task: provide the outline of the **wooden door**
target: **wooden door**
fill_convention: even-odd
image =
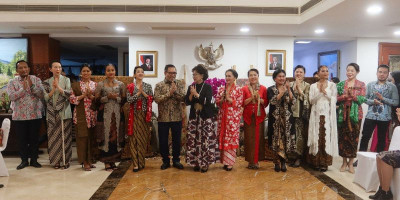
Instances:
[[[379,43],[379,62],[378,60],[379,65],[384,64],[389,65],[390,67],[390,71],[393,71],[400,70],[400,43]]]

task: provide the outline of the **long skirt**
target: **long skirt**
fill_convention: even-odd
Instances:
[[[354,158],[356,157],[359,138],[361,122],[361,119],[357,124],[353,124],[350,119],[349,115],[350,111],[350,107],[349,106],[344,114],[345,116],[346,114],[346,119],[343,123],[339,129],[338,133],[339,139],[338,137],[339,147],[339,154],[341,157],[348,158]]]
[[[108,150],[107,152],[101,149],[100,152],[100,161],[104,163],[110,163],[117,162],[120,160],[121,152],[118,151],[117,137],[118,137],[117,131],[116,118],[115,113],[112,113],[110,129],[108,141]]]
[[[264,160],[265,158],[265,149],[264,128],[264,122],[262,122],[259,126],[259,133],[257,137],[256,134],[256,126],[254,114],[251,119],[251,124],[244,123],[244,132],[245,154],[245,160],[251,164],[257,164],[259,160],[260,161]]]
[[[145,113],[141,110],[137,110],[135,113],[134,123],[133,128],[133,135],[129,136],[129,140],[128,143],[132,159],[133,167],[144,168],[145,166],[145,155],[148,149],[151,136],[150,127],[150,123],[146,122],[145,117]]]
[[[186,163],[190,166],[197,166],[202,168],[206,168],[210,165],[216,163],[220,158],[220,153],[218,147],[218,138],[216,132],[216,126],[213,118],[203,119],[197,115],[195,119],[190,119],[188,123],[187,145],[186,158]]]
[[[92,128],[87,128],[86,123],[82,124],[84,125],[77,124],[76,128],[77,132],[76,142],[77,148],[78,162],[80,163],[87,162],[92,163],[93,161],[93,140],[92,142],[93,138],[94,132],[93,134],[94,129]],[[83,131],[87,132],[84,134],[80,133]]]
[[[326,168],[331,165],[332,165],[332,156],[328,155],[325,150],[326,141],[325,138],[326,133],[324,132],[326,131],[324,126],[325,122],[325,116],[320,116],[319,134],[318,145],[318,151],[316,155],[308,154],[307,158],[307,162],[315,168]]]
[[[297,118],[295,118],[295,122],[296,138],[296,147],[295,154],[296,160],[297,158],[301,158],[303,157],[307,147],[307,124],[303,118],[301,117]]]
[[[381,152],[376,156],[379,158],[387,164],[393,167],[394,168],[400,168],[400,150],[396,150],[392,151],[385,151]]]
[[[49,115],[47,120],[48,126],[47,132],[48,136],[48,148],[50,164],[54,166],[57,165],[64,166],[62,165],[70,163],[72,155],[72,119],[65,119],[62,124],[61,118],[58,112],[52,113],[48,111]],[[64,130],[62,134],[62,126]],[[64,140],[62,139],[64,134]]]

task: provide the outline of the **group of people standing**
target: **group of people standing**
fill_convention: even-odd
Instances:
[[[236,150],[239,146],[240,123],[243,116],[244,123],[245,157],[249,169],[258,169],[260,160],[265,160],[265,148],[269,148],[273,151],[274,171],[287,171],[286,162],[297,168],[303,159],[319,171],[326,171],[332,163],[332,157],[339,155],[343,157],[343,164],[340,170],[354,173],[353,162],[356,156],[361,123],[363,116],[361,105],[365,103],[369,106],[363,129],[359,151],[366,151],[373,131],[377,126],[378,142],[377,152],[383,151],[385,146],[386,133],[392,119],[392,107],[398,106],[399,96],[397,87],[392,83],[387,81],[389,74],[389,66],[379,65],[377,72],[378,80],[366,85],[356,78],[361,68],[355,63],[350,63],[346,68],[347,79],[337,84],[328,81],[329,71],[327,66],[318,66],[319,81],[311,85],[304,81],[306,69],[300,65],[295,67],[294,72],[295,81],[289,83],[286,79],[286,72],[282,69],[275,70],[272,77],[275,84],[267,88],[259,83],[259,73],[257,69],[251,69],[247,72],[249,84],[241,88],[236,83],[239,74],[231,68],[225,72],[226,85],[219,88],[217,94],[213,94],[212,86],[204,82],[208,79],[208,71],[200,64],[192,69],[194,83],[188,86],[186,94],[184,83],[176,79],[177,71],[174,65],[166,65],[164,71],[165,79],[157,84],[153,93],[152,86],[144,81],[144,69],[140,65],[134,68],[134,82],[126,86],[115,78],[115,66],[110,64],[105,67],[106,80],[96,83],[90,80],[92,71],[88,64],[81,66],[81,80],[71,85],[70,80],[61,74],[61,62],[51,62],[50,67],[53,76],[42,83],[40,79],[29,74],[30,69],[28,63],[22,60],[17,62],[16,66],[18,75],[10,81],[7,91],[13,104],[13,121],[18,124],[16,130],[20,144],[21,163],[16,169],[21,169],[27,166],[42,167],[37,161],[38,137],[41,118],[45,115],[47,122],[48,148],[51,165],[55,168],[69,168],[71,159],[72,123],[76,125],[76,135],[78,159],[85,171],[90,171],[93,166],[93,155],[99,150],[99,160],[104,162],[106,170],[111,171],[117,168],[115,164],[120,158],[122,146],[126,134],[133,165],[133,171],[137,172],[145,167],[145,155],[150,137],[150,127],[153,100],[158,104],[158,125],[159,147],[163,163],[160,168],[164,170],[171,167],[168,142],[169,132],[172,134],[172,166],[179,169],[184,168],[180,161],[181,136],[183,115],[182,110],[183,103],[190,107],[187,141],[186,163],[196,171],[207,172],[210,165],[219,162],[223,163],[225,171],[231,171],[236,161]],[[127,130],[120,129],[121,107],[126,101],[130,104],[128,119]],[[269,104],[268,129],[264,130],[267,115],[265,110]],[[264,131],[267,131],[268,143],[264,139]],[[75,105],[72,112],[70,104]]]

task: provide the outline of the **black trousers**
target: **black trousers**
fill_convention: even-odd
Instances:
[[[377,151],[378,153],[382,151],[384,151],[385,146],[386,134],[388,130],[390,122],[391,121],[382,121],[367,119],[365,119],[363,127],[361,142],[360,143],[360,147],[359,151],[367,151],[370,138],[376,126],[377,126],[378,141],[377,144]]]
[[[17,134],[20,152],[21,159],[24,161],[28,161],[28,158],[31,158],[31,160],[36,160],[38,157],[38,143],[39,131],[41,123],[41,119],[36,119],[32,120],[16,120],[12,122],[15,123],[16,130],[16,134]]]
[[[182,123],[183,122],[180,121],[176,122],[158,122],[158,131],[159,139],[160,153],[162,157],[163,161],[163,163],[170,163],[169,152],[168,139],[169,135],[169,131],[171,128],[172,136],[172,146],[173,162],[178,162],[180,161],[179,154],[180,156],[181,144],[181,139]]]

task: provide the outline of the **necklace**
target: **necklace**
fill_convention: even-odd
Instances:
[[[203,87],[205,83],[204,81],[202,85],[202,86],[198,94],[200,95],[202,91]]]

